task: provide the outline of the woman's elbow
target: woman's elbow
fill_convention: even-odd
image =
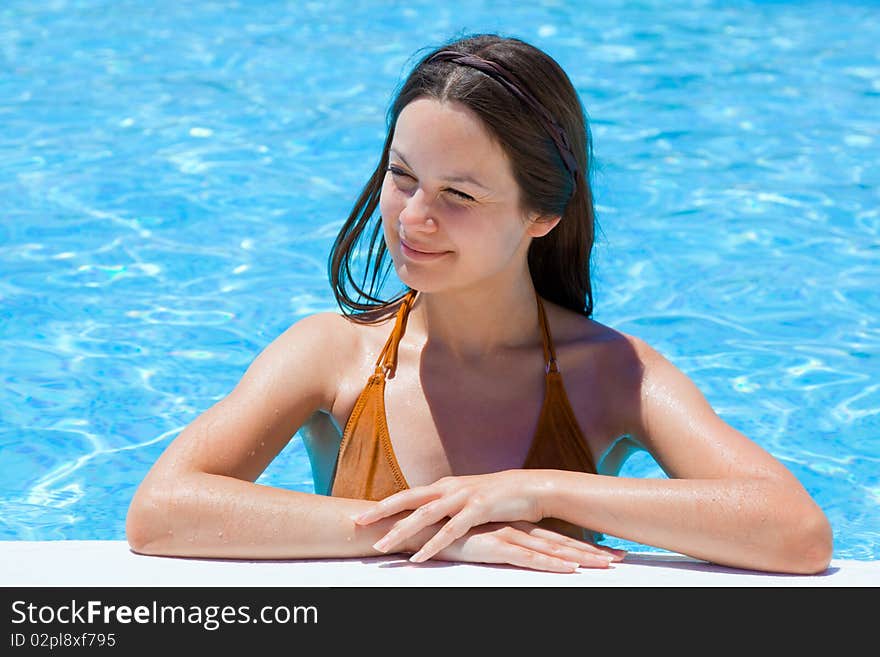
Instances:
[[[792,545],[789,550],[789,557],[792,567],[792,571],[798,574],[810,575],[821,574],[829,567],[833,554],[833,532],[830,524],[825,514],[816,506],[812,504],[812,508],[805,509],[799,516],[796,528],[793,532]]]
[[[155,545],[157,537],[161,530],[157,520],[160,502],[152,496],[139,491],[132,500],[127,511],[125,526],[126,539],[132,552],[144,554],[157,554],[151,547]]]

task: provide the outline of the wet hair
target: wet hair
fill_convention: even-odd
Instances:
[[[589,266],[595,227],[593,197],[590,185],[591,139],[584,108],[568,76],[555,60],[541,50],[517,38],[478,33],[448,42],[421,58],[401,86],[387,112],[388,131],[380,160],[333,244],[328,262],[330,280],[337,303],[344,314],[359,322],[379,321],[393,313],[402,296],[388,301],[376,296],[393,267],[384,239],[381,217],[374,218],[389,160],[389,150],[399,115],[411,101],[427,97],[441,102],[459,102],[479,117],[484,127],[509,158],[519,192],[521,211],[547,217],[562,216],[561,220],[547,235],[532,239],[527,256],[532,283],[541,297],[590,318],[594,309]],[[494,64],[513,80],[515,88],[483,70],[436,55],[446,50],[473,56]],[[362,239],[368,239],[368,263],[360,285],[352,274],[351,261]],[[537,102],[545,112],[525,102],[519,90]],[[348,295],[347,284],[357,292],[359,299]],[[559,147],[559,129],[568,148]],[[571,158],[576,166],[573,174]]]

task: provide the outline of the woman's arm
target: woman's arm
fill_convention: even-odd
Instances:
[[[671,479],[634,479],[547,470],[541,480],[543,515],[560,518],[617,537],[667,549],[724,565],[780,572],[815,573],[826,569],[832,556],[832,530],[825,515],[794,476],[768,452],[719,418],[695,384],[671,362],[638,338],[629,337],[641,367],[635,384],[639,392],[630,396],[636,407],[628,409],[631,434],[651,453]]]
[[[187,426],[153,465],[130,502],[126,525],[127,538],[133,551],[158,555],[258,558],[337,557],[377,555],[370,545],[383,533],[377,528],[356,527],[350,516],[370,503],[269,487],[253,483],[313,413],[331,408],[335,397],[336,379],[346,359],[353,355],[353,335],[343,317],[330,313],[320,313],[300,320],[269,345],[254,361],[233,391]]]
[[[131,504],[126,525],[127,538],[132,550],[141,554],[195,557],[270,559],[355,557],[381,555],[370,546],[407,513],[385,519],[382,527],[358,527],[351,517],[371,505],[367,501],[332,497],[266,486],[226,476],[204,473],[193,473],[177,479],[163,491],[140,494]]]
[[[830,526],[822,511],[788,482],[761,478],[687,479],[636,479],[547,470],[542,479],[543,513],[617,537],[685,554],[722,565],[775,572],[812,574],[824,571],[830,562],[832,549]]]
[[[217,475],[198,475],[185,482],[178,490],[154,505],[145,499],[139,508],[139,520],[130,521],[129,541],[133,551],[145,554],[194,557],[265,559],[331,558],[383,556],[385,552],[370,547],[410,511],[405,511],[367,526],[355,525],[352,517],[372,506],[368,501],[330,497],[268,487]],[[475,528],[439,552],[436,558],[457,561],[511,565],[535,570],[570,573],[578,567],[607,568],[610,562],[621,558],[620,554],[526,523],[516,522],[488,524]],[[411,554],[431,538],[443,524],[435,523],[421,529],[394,551]]]

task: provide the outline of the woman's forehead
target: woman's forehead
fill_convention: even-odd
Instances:
[[[404,107],[397,120],[396,133],[419,132],[421,137],[434,137],[438,140],[465,140],[472,146],[492,150],[497,146],[479,116],[463,104],[453,101],[440,101],[430,98],[421,98],[413,101]]]
[[[512,184],[513,178],[508,159],[501,146],[489,135],[478,116],[459,103],[444,103],[431,99],[419,99],[407,105],[398,118],[390,150],[412,168],[424,168],[426,173],[431,173],[440,179],[452,182],[466,182],[466,178],[474,179],[485,189],[495,189]]]

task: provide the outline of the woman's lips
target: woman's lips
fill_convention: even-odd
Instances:
[[[449,253],[448,251],[430,253],[419,251],[407,245],[405,241],[401,240],[401,248],[404,255],[413,260],[435,260]]]

